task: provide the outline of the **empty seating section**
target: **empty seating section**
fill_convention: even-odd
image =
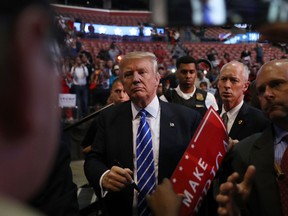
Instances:
[[[231,59],[239,60],[241,53],[244,49],[244,46],[248,46],[251,51],[255,47],[255,43],[251,44],[230,44],[208,43],[192,43],[184,42],[183,45],[189,50],[193,50],[193,56],[198,59],[207,58],[206,53],[210,48],[214,47],[217,51],[220,58],[222,58],[225,52],[230,54]],[[166,54],[164,58],[164,62],[171,61],[172,57],[168,43],[162,42],[117,42],[117,46],[121,49],[123,55],[129,52],[134,51],[148,51],[153,52],[158,44],[163,50],[164,50]],[[83,38],[82,42],[84,49],[90,52],[94,57],[98,55],[98,53],[102,47],[109,47],[112,41],[84,39]],[[263,44],[264,52],[264,62],[268,61],[273,58],[281,58],[284,54],[280,49],[272,46],[268,44]],[[256,60],[255,59],[255,51],[252,51],[252,59]]]
[[[72,7],[56,5],[54,8],[57,14],[61,15],[64,17],[70,18],[76,20],[80,20],[85,23],[103,24],[108,25],[131,26],[137,26],[139,22],[143,23],[147,23],[150,22],[150,12],[142,11],[127,11],[123,12],[119,11],[115,11],[95,9]]]

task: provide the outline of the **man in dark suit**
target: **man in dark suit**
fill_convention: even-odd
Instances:
[[[263,112],[251,106],[244,102],[244,93],[249,86],[249,71],[247,67],[243,64],[237,61],[231,61],[222,67],[219,76],[218,87],[220,96],[222,100],[222,108],[220,112],[223,118],[224,112],[227,116],[227,122],[226,126],[230,138],[236,142],[245,138],[255,133],[263,131],[269,124],[269,120],[265,117]]]
[[[287,153],[287,143],[288,127],[288,102],[287,98],[288,86],[288,60],[274,60],[263,65],[257,75],[256,82],[256,87],[259,97],[261,108],[272,122],[271,126],[261,133],[251,136],[237,144],[231,153],[230,161],[231,167],[226,171],[231,174],[228,179],[220,188],[220,194],[216,197],[219,204],[218,213],[221,215],[236,215],[240,213],[245,213],[249,215],[288,215],[287,205],[283,205],[284,201],[281,197],[283,191],[287,191],[287,179],[288,171],[284,169],[282,165],[288,160],[283,158]],[[281,181],[286,184],[282,189],[281,185]],[[237,172],[232,174],[233,170]],[[237,195],[237,201],[234,199]]]
[[[245,65],[237,61],[231,61],[223,66],[220,72],[218,83],[219,94],[222,100],[222,106],[219,112],[225,123],[231,144],[235,145],[237,143],[241,140],[249,136],[262,131],[270,125],[269,121],[261,110],[255,108],[244,102],[244,93],[249,86],[249,70]],[[216,213],[218,206],[215,201],[215,197],[218,193],[219,183],[225,182],[228,176],[227,172],[223,172],[229,164],[229,156],[227,155],[224,159],[211,188],[208,192],[206,199],[200,211],[199,215],[216,215]],[[226,121],[224,118],[226,114]]]
[[[200,122],[200,116],[197,112],[185,107],[160,101],[157,97],[156,93],[160,78],[157,72],[157,62],[154,54],[146,52],[134,52],[126,55],[122,60],[120,64],[121,78],[126,91],[131,100],[114,106],[100,113],[98,123],[98,129],[96,137],[92,146],[92,151],[87,154],[84,167],[86,176],[89,182],[93,187],[99,199],[102,201],[104,213],[108,215],[131,215],[137,213],[137,193],[130,184],[133,178],[138,183],[136,172],[137,167],[136,162],[136,135],[139,122],[138,112],[142,109],[148,111],[147,120],[152,132],[152,140],[154,160],[156,179],[156,183],[160,184],[164,177],[170,177],[180,160]],[[118,166],[120,161],[122,167]]]

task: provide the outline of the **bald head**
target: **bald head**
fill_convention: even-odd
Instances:
[[[288,59],[282,59],[280,60],[274,60],[267,63],[262,66],[259,71],[256,78],[256,87],[260,103],[262,109],[269,119],[283,129],[288,130],[288,100],[287,96],[288,90]]]

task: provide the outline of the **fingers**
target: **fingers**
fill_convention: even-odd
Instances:
[[[243,183],[246,188],[251,187],[252,183],[253,180],[256,173],[256,169],[255,166],[251,165],[247,168],[245,175],[244,174],[244,178]]]
[[[237,181],[239,178],[239,174],[235,172],[228,177],[227,182],[221,184],[219,191],[219,193],[216,197],[216,200],[219,205],[217,211],[220,216],[223,216],[230,215],[231,212],[234,207],[234,209],[237,207],[233,206],[233,201],[235,194],[238,191],[237,186]]]
[[[146,196],[147,203],[148,205],[151,209],[154,215],[159,215],[174,216],[179,215],[179,212],[183,198],[183,196],[176,194],[173,187],[172,183],[168,179],[164,179],[162,183],[156,187],[156,190],[150,195]]]
[[[254,178],[256,171],[256,170],[255,166],[251,165],[247,168],[243,181],[238,185],[239,191],[240,195],[241,193],[242,200],[247,200],[250,194],[252,186],[252,182]]]
[[[234,173],[228,177],[227,182],[221,184],[220,188],[220,192],[221,193],[216,196],[216,201],[218,202],[219,206],[217,211],[220,216],[233,215],[239,215],[240,211],[240,209],[245,203],[250,194],[252,186],[252,182],[254,178],[256,172],[256,168],[254,166],[250,165],[247,169],[242,182],[238,184],[237,183],[239,179],[239,174],[235,172],[236,173]]]
[[[232,149],[234,146],[235,145],[240,141],[235,139],[234,141],[230,136],[228,142],[229,143],[228,146],[228,151]]]
[[[110,171],[105,174],[102,181],[102,185],[106,190],[111,191],[119,191],[126,187],[128,185],[129,185],[132,179],[131,175],[134,173],[129,169],[127,168],[124,169],[120,167],[116,166],[113,166]]]

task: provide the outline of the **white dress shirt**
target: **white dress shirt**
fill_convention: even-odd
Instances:
[[[150,127],[152,138],[152,142],[154,158],[155,171],[156,181],[156,186],[157,184],[158,173],[159,155],[159,151],[160,129],[160,104],[158,99],[156,95],[153,100],[151,102],[145,109],[149,114],[147,114],[147,120]],[[137,177],[136,156],[136,141],[137,131],[139,126],[140,120],[140,116],[139,118],[138,113],[141,109],[131,102],[132,116],[132,121],[133,143],[133,158],[134,170],[132,170],[134,175],[134,180],[137,185]],[[107,171],[103,173],[99,181],[102,197],[106,196],[107,192],[102,186],[102,181],[105,174],[111,170],[107,170]],[[137,196],[134,196],[133,206],[136,207],[135,206],[137,202]],[[134,190],[135,194],[137,194],[137,190]]]
[[[156,176],[156,180],[157,182],[158,173],[159,151],[160,129],[160,106],[158,98],[155,96],[153,100],[151,102],[145,109],[148,113],[146,118],[150,127],[151,132],[152,136],[152,142],[154,158],[155,172]],[[132,122],[133,126],[133,162],[135,170],[134,171],[134,180],[137,184],[136,163],[136,141],[137,131],[139,126],[140,120],[140,116],[138,116],[138,114],[141,109],[141,108],[136,107],[135,104],[131,103],[132,113],[133,118]]]
[[[223,104],[222,107],[222,111],[220,116],[222,117],[224,113],[226,112],[228,117],[227,128],[227,130],[228,134],[229,134],[235,120],[244,102],[243,103],[243,99],[237,106],[227,112],[228,111],[225,111],[224,106]]]

